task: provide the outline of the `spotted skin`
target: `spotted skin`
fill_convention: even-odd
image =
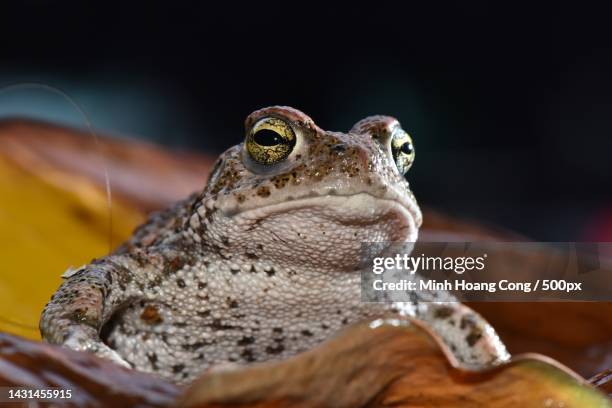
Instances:
[[[391,135],[400,125],[394,118],[376,115],[358,122],[348,134],[323,131],[306,115],[289,107],[272,107],[253,112],[246,120],[246,132],[260,119],[272,116],[288,122],[296,134],[296,144],[290,155],[280,163],[265,166],[252,160],[242,143],[222,153],[203,191],[152,217],[119,250],[68,275],[42,313],[40,327],[44,340],[79,350],[87,350],[126,366],[152,373],[178,383],[187,383],[207,369],[230,364],[244,364],[286,358],[317,345],[348,324],[389,313],[415,316],[429,323],[451,347],[459,361],[469,364],[495,363],[509,357],[492,328],[479,316],[461,304],[423,302],[416,293],[412,303],[372,304],[360,302],[359,250],[362,241],[416,241],[422,215],[407,181],[397,169],[389,147]]]

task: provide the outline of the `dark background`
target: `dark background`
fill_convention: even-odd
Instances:
[[[216,154],[242,139],[244,117],[255,109],[274,104],[291,105],[309,114],[324,130],[348,130],[354,122],[367,115],[379,113],[396,116],[414,138],[418,157],[408,177],[421,203],[460,216],[497,224],[543,240],[612,240],[612,51],[609,9],[560,4],[519,7],[482,1],[397,3],[374,1],[366,5],[271,2],[192,4],[172,2],[74,4],[45,1],[28,1],[12,4],[3,2],[0,17],[0,86],[31,80],[59,87],[71,95],[88,114],[98,131],[124,137],[145,137],[174,148],[207,150]],[[65,101],[47,92],[22,90],[0,93],[1,116],[21,114],[80,126],[84,123]]]

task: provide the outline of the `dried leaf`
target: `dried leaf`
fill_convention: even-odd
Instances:
[[[34,339],[39,338],[38,321],[42,309],[61,282],[61,274],[70,267],[75,268],[109,252],[109,240],[108,215],[103,194],[88,181],[78,177],[62,177],[62,182],[70,185],[70,189],[57,187],[38,176],[19,167],[0,154],[0,232],[0,258],[2,262],[2,277],[0,283],[0,330],[17,334]],[[112,238],[115,243],[122,241],[143,218],[140,212],[117,203],[113,208],[114,226]],[[55,174],[47,171],[46,178],[54,178]]]
[[[136,406],[165,407],[173,403],[180,391],[178,387],[152,376],[132,370],[129,370],[85,352],[79,352],[38,342],[27,341],[18,337],[0,333],[0,386],[9,387],[30,387],[40,389],[56,387],[72,391],[72,398],[62,401],[65,405],[96,407],[132,407]]]
[[[543,356],[533,354],[515,357],[512,361],[501,366],[481,372],[469,371],[458,366],[449,350],[423,326],[388,320],[383,324],[379,321],[355,325],[316,349],[279,363],[265,364],[241,370],[206,374],[193,384],[181,398],[178,405],[192,407],[234,406],[247,407],[363,407],[367,406],[444,407],[465,407],[484,406],[507,407],[525,406],[576,407],[612,407],[608,399],[567,368]]]

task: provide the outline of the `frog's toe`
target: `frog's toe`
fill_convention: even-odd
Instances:
[[[125,368],[132,368],[131,364],[121,357],[117,352],[106,345],[102,343],[98,347],[98,349],[94,352],[98,356],[110,360],[119,365]]]
[[[132,368],[132,366],[115,351],[100,340],[97,336],[87,332],[88,331],[82,328],[78,328],[72,331],[72,332],[62,344],[64,346],[74,350],[91,352],[97,356],[114,362],[119,365],[126,368]]]

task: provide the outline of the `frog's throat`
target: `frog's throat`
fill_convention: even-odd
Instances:
[[[353,226],[360,225],[366,228],[371,225],[378,224],[382,218],[388,220],[390,214],[394,219],[396,233],[393,241],[416,241],[418,234],[418,229],[421,223],[421,213],[417,203],[400,195],[394,196],[392,191],[381,198],[364,192],[347,195],[321,195],[285,201],[252,209],[248,209],[231,214],[227,214],[233,221],[248,228],[250,224],[257,223],[279,214],[285,214],[296,213],[310,209],[318,213],[333,214],[333,222]]]

